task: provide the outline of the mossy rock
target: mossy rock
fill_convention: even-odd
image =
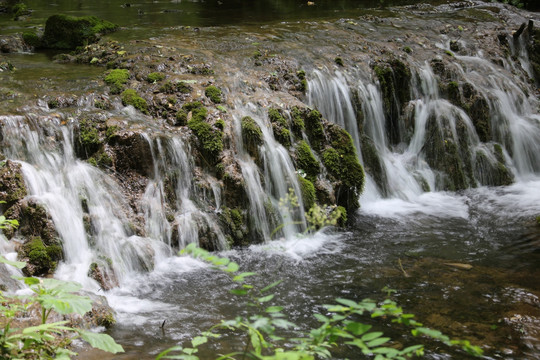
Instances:
[[[38,35],[34,32],[31,31],[27,31],[23,33],[22,38],[23,36],[23,41],[28,45],[32,47],[38,48],[41,47],[41,40]]]
[[[103,141],[100,136],[98,126],[100,125],[89,119],[82,119],[79,121],[79,125],[75,133],[76,142],[75,143],[75,149],[78,156],[84,159],[87,159],[100,150],[103,144]]]
[[[382,94],[384,111],[386,120],[387,134],[391,144],[396,144],[400,142],[400,133],[399,118],[402,112],[402,108],[410,99],[410,88],[411,72],[408,66],[402,61],[396,58],[386,60],[377,63],[372,67],[379,82]]]
[[[74,49],[79,46],[83,46],[98,40],[100,34],[106,34],[117,30],[118,26],[108,21],[100,19],[94,16],[76,17],[65,15],[53,15],[47,19],[43,36],[41,40],[41,46],[45,48],[56,49]]]
[[[10,160],[8,160],[0,166],[0,200],[5,202],[4,206],[8,208],[25,197],[28,193],[25,184],[21,168],[21,165]]]
[[[275,139],[285,147],[287,148],[291,146],[291,134],[288,127],[288,122],[281,112],[275,108],[270,108],[268,111],[268,115],[269,119],[272,124],[272,128]]]
[[[262,131],[258,125],[252,117],[246,116],[241,119],[241,126],[242,138],[244,147],[248,153],[256,159],[260,158],[259,157],[259,146],[263,144],[263,136]]]
[[[220,219],[224,225],[226,232],[230,238],[229,241],[230,245],[235,246],[246,246],[250,244],[248,235],[249,233],[245,217],[241,210],[237,208],[233,208],[223,207],[220,215]]]
[[[19,254],[22,259],[28,259],[28,264],[23,270],[27,276],[42,276],[54,272],[58,261],[62,259],[62,248],[58,244],[46,246],[40,237],[34,237],[22,246],[22,253]]]
[[[148,114],[148,106],[146,100],[139,96],[135,90],[131,89],[126,89],[121,93],[121,97],[123,105],[127,106],[130,105],[134,107],[136,109],[145,114]]]
[[[219,155],[223,149],[223,133],[220,129],[215,128],[206,121],[207,109],[198,103],[190,103],[190,105],[184,104],[184,110],[191,109],[192,116],[187,125],[194,133],[198,138],[201,151],[209,163],[213,165],[217,163]]]
[[[361,139],[361,150],[365,171],[370,174],[373,178],[377,186],[383,195],[386,195],[387,175],[381,159],[374,143],[373,140],[366,135],[363,135]]]
[[[306,141],[302,140],[298,144],[296,148],[296,152],[297,168],[302,170],[307,174],[306,178],[312,182],[315,182],[318,174],[320,173],[320,165],[318,161],[315,157]]]
[[[531,41],[527,48],[529,56],[529,60],[532,66],[533,70],[534,80],[538,83],[540,83],[540,29],[535,28],[531,35]]]
[[[304,210],[307,211],[315,204],[316,199],[316,195],[315,188],[312,182],[307,179],[303,178],[302,176],[298,176],[298,179],[304,207]]]
[[[471,119],[477,133],[479,137],[482,142],[487,142],[492,140],[491,129],[491,123],[488,102],[480,94],[476,95],[463,106],[465,110]]]
[[[127,82],[130,76],[129,70],[125,69],[113,69],[105,76],[104,81],[110,86],[112,94],[118,94],[122,92],[124,88],[124,86]]]
[[[293,107],[291,110],[291,117],[292,123],[291,125],[293,133],[295,136],[300,138],[302,137],[302,133],[305,129],[305,125],[303,113],[304,113],[301,109],[297,107]]]
[[[151,72],[153,73],[149,73],[146,78],[146,81],[150,83],[155,83],[161,81],[165,79],[165,74],[158,72]]]
[[[176,123],[175,121],[175,125],[177,126],[183,126],[187,124],[188,114],[184,109],[179,109],[175,116]]]
[[[221,90],[215,86],[211,85],[212,86],[208,86],[205,90],[205,94],[212,102],[217,103],[221,103],[222,99],[221,100],[222,95]]]
[[[498,186],[509,185],[513,183],[514,179],[513,175],[503,162],[499,161],[495,153],[492,159],[483,151],[480,150],[476,152],[475,171],[475,176],[482,185],[493,186]]]

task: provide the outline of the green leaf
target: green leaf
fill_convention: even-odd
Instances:
[[[29,286],[33,285],[38,284],[40,283],[40,279],[32,277],[26,277],[22,278],[19,278],[23,280],[25,284]]]
[[[43,324],[36,326],[27,327],[22,330],[22,334],[29,335],[32,333],[51,332],[55,332],[59,333],[63,331],[70,331],[74,330],[72,328],[63,326],[65,324],[69,322],[67,321],[59,321],[61,322],[49,323]]]
[[[358,303],[357,303],[354,301],[346,299],[340,298],[339,298],[335,301],[343,305],[350,307],[355,308],[359,307]]]
[[[287,320],[278,318],[277,319],[273,319],[272,322],[273,325],[279,328],[281,328],[286,329],[297,326],[295,324]]]
[[[402,350],[401,351],[400,353],[404,355],[412,354],[417,352],[418,351],[423,349],[424,347],[424,345],[413,345],[415,346],[410,346]]]
[[[283,307],[279,306],[269,306],[271,307],[267,307],[265,310],[266,313],[274,313],[281,312],[283,309]]]
[[[258,298],[257,301],[261,303],[264,303],[269,301],[273,299],[274,298],[274,294],[272,294],[270,295]]]
[[[367,342],[367,346],[372,348],[375,347],[382,345],[386,343],[391,339],[387,337],[381,337],[374,340]]]
[[[357,336],[359,336],[370,330],[373,326],[356,322],[351,322],[346,325],[346,330]]]
[[[192,345],[195,349],[196,348],[201,345],[207,342],[208,340],[208,338],[204,336],[196,336],[192,341]]]
[[[326,316],[316,313],[312,315],[320,322],[329,322],[329,318],[326,317]]]
[[[90,298],[68,293],[53,294],[55,295],[47,294],[38,296],[37,301],[41,304],[43,308],[48,309],[53,309],[60,314],[66,315],[64,314],[76,313],[82,315],[92,310],[92,301]]]
[[[4,257],[5,256],[0,255],[0,263],[2,263],[13,266],[19,269],[21,269],[25,267],[27,265],[26,262],[12,261],[9,260]]]
[[[387,358],[393,358],[401,353],[397,349],[386,347],[380,347],[370,350],[375,354],[381,354],[386,355]]]
[[[253,272],[245,272],[238,275],[233,278],[233,281],[238,282],[243,282],[246,277],[257,275],[257,273]]]
[[[171,352],[180,351],[183,349],[181,346],[176,346],[169,348],[159,354],[158,355],[155,360],[161,360],[162,358],[169,359],[171,358],[169,357],[164,357],[167,355]]]
[[[279,280],[267,286],[260,290],[261,293],[263,293],[282,283],[283,281],[284,280]]]
[[[119,352],[124,352],[122,346],[116,343],[113,338],[106,334],[95,333],[88,331],[77,329],[77,331],[80,335],[82,339],[88,342],[92,347],[108,352],[115,354]]]
[[[381,332],[372,332],[366,334],[361,337],[361,340],[365,342],[373,340],[382,336],[384,334]]]
[[[247,294],[247,290],[245,289],[234,289],[229,291],[231,292],[230,293],[235,295],[239,295],[242,296]]]
[[[239,265],[235,262],[230,262],[225,270],[227,272],[235,272],[239,270]]]

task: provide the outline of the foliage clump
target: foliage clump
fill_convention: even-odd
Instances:
[[[222,93],[220,89],[215,86],[211,85],[212,86],[208,86],[205,90],[205,94],[212,102],[217,103],[221,103],[222,99],[221,100],[222,94]]]
[[[130,76],[130,72],[126,69],[113,69],[105,76],[104,81],[110,86],[111,90],[111,94],[117,94],[121,93]]]
[[[131,106],[145,114],[148,114],[148,106],[146,100],[139,96],[138,95],[136,91],[132,89],[126,89],[121,93],[121,97],[123,105],[126,106],[131,105]]]

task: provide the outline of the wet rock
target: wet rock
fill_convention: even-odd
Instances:
[[[261,163],[259,151],[259,146],[261,146],[263,142],[262,132],[260,128],[254,120],[251,117],[247,116],[241,119],[241,127],[243,144],[247,152],[256,159],[256,162]]]
[[[0,201],[4,201],[3,207],[8,208],[24,198],[27,194],[27,190],[25,185],[21,167],[21,165],[10,160],[8,160],[4,163],[0,162]]]
[[[103,290],[109,290],[120,285],[111,267],[110,259],[106,259],[105,261],[95,262],[91,263],[90,267],[88,271],[88,276],[98,282]]]
[[[400,142],[401,138],[399,119],[402,112],[402,108],[410,99],[410,87],[411,73],[409,67],[402,60],[395,58],[384,60],[373,64],[373,69],[378,80],[382,93],[388,138],[392,144],[396,144]]]
[[[383,195],[386,193],[387,175],[375,145],[372,139],[365,135],[363,135],[361,139],[361,151],[364,164],[366,172],[370,174],[381,191]]]
[[[26,52],[31,50],[31,46],[25,43],[22,38],[18,35],[4,35],[0,37],[0,53],[15,53]]]
[[[540,29],[536,28],[532,33],[531,39],[527,48],[529,56],[530,61],[532,66],[535,80],[538,84],[540,81]]]
[[[81,17],[76,17],[65,15],[53,15],[47,19],[43,36],[41,39],[39,47],[54,49],[74,49],[77,47],[98,41],[100,35],[112,32],[118,29],[118,26],[105,20],[99,19],[93,16]]]
[[[132,131],[119,131],[110,142],[111,149],[113,156],[115,169],[121,173],[127,173],[134,172],[145,177],[153,177],[154,170],[153,159],[150,145],[146,139],[139,133]]]

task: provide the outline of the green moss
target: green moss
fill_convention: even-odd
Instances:
[[[32,266],[28,269],[24,269],[31,275],[45,275],[54,271],[57,263],[55,260],[61,259],[62,255],[62,248],[58,245],[53,245],[46,247],[41,238],[42,237],[34,237],[23,246],[23,251],[26,257],[28,257],[28,263]]]
[[[119,94],[124,88],[124,86],[127,82],[130,76],[129,70],[123,69],[113,69],[105,76],[104,81],[110,86],[112,94]]]
[[[335,211],[339,211],[340,213],[341,214],[339,219],[338,220],[338,225],[342,227],[345,227],[348,219],[347,212],[347,210],[342,206],[338,206],[333,210]]]
[[[226,125],[224,120],[222,119],[218,119],[214,124],[215,127],[222,131],[225,129],[225,125]]]
[[[244,246],[249,244],[248,231],[244,218],[240,209],[224,207],[220,214],[220,219],[225,225],[226,230],[229,234],[231,246]]]
[[[296,84],[296,90],[300,91],[305,93],[307,91],[308,85],[306,77],[306,74],[304,70],[299,70],[296,72],[296,76],[298,80],[298,81]]]
[[[151,72],[153,73],[149,73],[146,78],[146,81],[150,83],[155,83],[161,81],[165,79],[165,74],[158,72]]]
[[[78,142],[81,148],[86,155],[94,154],[101,146],[102,142],[99,136],[99,132],[97,128],[95,123],[87,119],[83,119],[79,121]]]
[[[339,66],[343,67],[344,65],[343,59],[340,57],[336,57],[334,60],[335,63]]]
[[[183,109],[180,109],[176,114],[175,119],[176,117],[176,121],[175,125],[178,126],[183,126],[187,124],[187,120],[188,116],[187,112]]]
[[[105,152],[104,151],[100,152],[94,156],[89,158],[88,161],[92,166],[103,168],[107,168],[111,167],[113,164],[111,157]]]
[[[163,93],[169,94],[173,94],[175,92],[175,88],[171,81],[169,80],[168,80],[160,86],[159,91]]]
[[[274,136],[277,141],[287,148],[291,146],[291,135],[289,130],[279,125],[274,123],[275,124],[272,124]]]
[[[112,23],[93,16],[80,17],[76,17],[64,15],[53,15],[47,19],[45,26],[44,34],[42,38],[42,45],[47,48],[56,49],[74,49],[79,46],[82,46],[97,41],[100,34],[108,33],[117,30],[118,26]]]
[[[188,112],[193,110],[199,108],[203,107],[202,103],[197,101],[195,102],[191,102],[185,103],[182,107],[184,110]]]
[[[222,100],[221,99],[222,94],[220,89],[212,85],[210,86],[208,86],[205,90],[205,94],[212,102],[217,103],[221,103]]]
[[[138,95],[136,91],[132,89],[127,89],[121,93],[121,97],[123,105],[127,106],[130,105],[145,114],[148,114],[148,106],[146,100],[145,100],[139,96]]]
[[[247,116],[241,119],[241,125],[242,137],[243,143],[245,148],[248,153],[258,159],[258,148],[263,142],[263,136],[262,132],[260,128],[254,120],[251,117]]]
[[[201,106],[199,107],[195,107],[191,110],[192,114],[192,118],[188,121],[187,125],[195,134],[199,140],[202,152],[212,164],[216,163],[220,152],[223,150],[223,132],[211,126],[206,120],[207,110]],[[192,106],[187,106],[189,109]],[[193,105],[195,103],[189,103]],[[187,104],[183,105],[186,107]]]
[[[315,188],[312,182],[298,175],[298,179],[302,196],[303,204],[304,204],[304,208],[306,211],[310,209],[315,204],[316,196]]]
[[[33,47],[38,48],[41,46],[41,40],[36,33],[29,31],[28,32],[24,32],[22,36],[23,37],[23,41],[28,45]]]
[[[297,107],[293,107],[291,110],[292,126],[292,130],[295,136],[300,137],[302,137],[302,132],[304,131],[305,127],[305,123],[303,117],[303,112]]]
[[[315,110],[310,110],[305,116],[305,129],[309,139],[312,146],[316,151],[320,151],[323,142],[325,137],[324,134],[324,130],[322,124],[322,115],[319,111]]]
[[[341,158],[339,153],[333,148],[329,147],[323,151],[322,156],[323,163],[328,172],[337,179],[339,179],[342,170],[341,167]]]
[[[14,19],[16,20],[21,16],[28,15],[31,13],[26,4],[22,2],[19,2],[12,6],[11,11],[14,15]]]
[[[287,127],[288,125],[287,121],[283,116],[279,110],[274,108],[270,108],[268,111],[268,116],[271,122],[274,123],[278,124],[284,127]]]
[[[47,104],[50,110],[51,109],[57,108],[59,107],[59,103],[57,99],[52,99],[47,102]]]
[[[373,178],[378,187],[385,193],[385,187],[387,180],[385,170],[381,160],[374,143],[367,135],[363,135],[361,139],[361,150],[365,169]]]
[[[183,81],[180,81],[175,84],[175,86],[176,90],[181,93],[186,94],[190,94],[193,89],[190,85]]]
[[[409,54],[412,53],[412,49],[408,46],[405,46],[403,49],[403,51]]]
[[[460,94],[459,85],[456,81],[452,81],[448,83],[447,88],[448,100],[454,104],[459,106],[461,102],[460,99]]]
[[[304,170],[307,176],[307,179],[311,181],[311,182],[315,182],[316,178],[320,171],[320,166],[318,161],[313,154],[309,146],[306,141],[303,140],[298,143],[296,151],[297,161],[298,168]]]

